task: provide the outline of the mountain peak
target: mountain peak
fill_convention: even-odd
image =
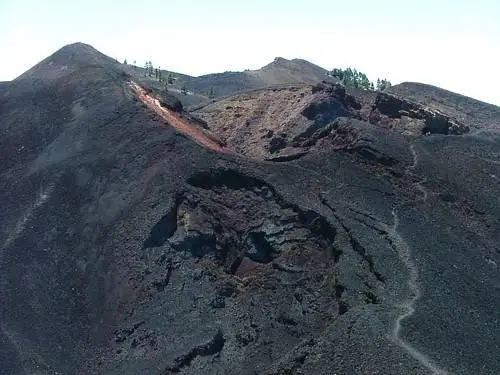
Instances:
[[[95,48],[88,44],[81,42],[76,42],[64,46],[55,52],[55,54],[66,53],[74,53],[81,54],[90,53],[92,54],[99,53]]]
[[[101,65],[116,64],[115,60],[103,54],[90,45],[81,42],[77,42],[64,46],[48,57],[37,64],[29,70],[21,75],[15,80],[26,79],[36,79],[49,80],[59,78],[76,70],[79,68],[90,65]]]
[[[265,81],[267,85],[278,84],[290,84],[297,83],[314,84],[324,79],[328,71],[306,60],[300,59],[295,59],[289,60],[282,57],[275,57],[273,61],[258,70],[249,72],[252,75]]]

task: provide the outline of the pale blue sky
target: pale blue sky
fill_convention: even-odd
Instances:
[[[369,78],[388,77],[392,82],[417,81],[432,84],[500,105],[500,0],[422,0],[418,1],[372,0],[343,1],[329,0],[286,1],[276,0],[229,1],[219,0],[142,1],[0,0],[0,80],[10,80],[64,45],[79,41],[90,44],[104,53],[122,60],[126,58],[142,66],[147,58],[164,68],[194,75],[231,70],[255,69],[272,61],[275,56],[304,58],[326,68],[353,66],[367,73]]]

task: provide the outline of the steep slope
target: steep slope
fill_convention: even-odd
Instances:
[[[0,301],[0,374],[121,374],[326,374],[431,374],[493,374],[498,370],[500,280],[498,271],[499,215],[499,138],[466,134],[458,136],[406,134],[387,125],[381,112],[377,121],[368,121],[370,99],[352,97],[338,86],[300,87],[236,96],[250,101],[237,112],[272,126],[279,112],[288,111],[290,132],[317,125],[317,132],[303,134],[300,142],[312,142],[300,159],[276,164],[246,157],[229,138],[226,150],[217,148],[197,120],[182,111],[176,102],[158,100],[112,61],[92,62],[97,52],[84,48],[70,58],[39,65],[32,76],[0,87]],[[59,71],[77,61],[68,74],[43,76],[43,72]],[[254,109],[267,101],[274,113]],[[289,102],[292,95],[302,109],[298,112]],[[258,127],[249,127],[249,136],[258,131]],[[298,128],[294,119],[304,120]]]
[[[115,60],[99,52],[89,45],[82,43],[73,43],[62,48],[33,67],[15,79],[18,81],[25,80],[43,80],[45,81],[59,78],[72,73],[81,68],[87,66],[109,67],[119,65]]]

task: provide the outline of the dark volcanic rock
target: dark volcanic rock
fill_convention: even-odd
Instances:
[[[318,99],[307,106],[302,112],[305,117],[313,122],[306,129],[294,138],[294,142],[304,140],[310,137],[317,131],[326,125],[331,123],[340,117],[349,117],[358,118],[357,110],[361,108],[354,97],[346,94],[345,87],[340,84],[334,84],[324,82],[312,87],[312,92],[318,95]]]
[[[161,97],[160,104],[165,107],[173,110],[176,112],[181,113],[183,110],[183,106],[180,100],[179,100],[174,96],[168,93],[164,93]]]
[[[470,130],[468,126],[458,123],[447,116],[435,110],[432,110],[423,106],[387,93],[382,92],[377,95],[373,109],[379,113],[392,119],[400,119],[404,116],[413,119],[420,120],[420,130],[422,134],[431,134],[435,133],[442,134],[458,135],[466,133]],[[370,115],[372,121],[383,121],[375,112]],[[398,123],[393,121],[392,126],[398,127]]]
[[[271,139],[269,143],[269,152],[272,154],[286,147],[287,143],[286,139],[283,136],[279,135],[272,138]]]
[[[228,128],[232,146],[243,140],[268,142],[282,134],[287,144],[273,155],[279,163],[247,158],[235,153],[218,154],[181,135],[136,98],[121,67],[88,46],[74,45],[54,55],[18,80],[0,85],[0,335],[0,374],[36,374],[336,374],[495,374],[500,367],[499,294],[500,141],[497,124],[488,123],[489,137],[464,132],[460,137],[418,135],[423,129],[451,134],[456,118],[402,97],[348,94],[340,85],[304,86],[239,95],[237,101],[209,108],[222,120],[233,119],[242,127]],[[276,123],[268,112],[286,114],[286,121]],[[262,118],[275,127],[260,128]],[[184,111],[178,118],[193,121]]]

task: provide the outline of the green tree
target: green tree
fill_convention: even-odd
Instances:
[[[125,65],[127,65],[127,59],[125,59],[123,63]]]
[[[344,78],[344,71],[341,69],[336,68],[332,70],[331,74],[332,76],[337,78],[341,80],[341,82]]]
[[[210,99],[214,99],[216,95],[215,90],[212,86],[209,91],[208,96]]]
[[[170,72],[167,77],[167,82],[168,84],[172,84],[174,83],[174,79],[172,74]]]
[[[371,86],[371,83],[366,74],[359,72],[358,73],[358,83],[359,81],[358,87],[364,90],[369,90]]]
[[[388,88],[392,86],[391,82],[389,80],[385,79],[377,79],[377,83],[376,88],[378,91],[382,91],[387,89]]]
[[[148,75],[151,77],[153,74],[154,70],[153,65],[151,61],[151,60],[147,62],[148,66]]]
[[[359,88],[365,90],[370,90],[374,85],[368,78],[366,74],[361,72],[354,68],[349,67],[345,69],[336,68],[332,70],[331,75],[339,79],[346,87],[350,87]]]
[[[181,89],[181,93],[185,95],[187,94],[187,88],[185,84],[184,83]]]

